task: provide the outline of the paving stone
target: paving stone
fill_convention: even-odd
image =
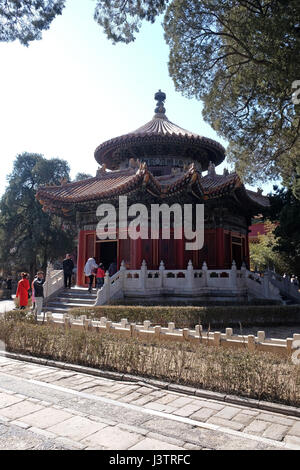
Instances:
[[[173,402],[172,400],[172,406],[175,407],[180,408],[191,403],[193,401],[192,398],[183,396],[183,397],[176,398]]]
[[[173,420],[171,420],[155,417],[143,423],[143,427],[151,431],[155,432],[172,437],[183,439],[183,433],[186,437],[184,439],[185,441],[189,441],[188,436],[194,427],[189,424],[178,422],[175,423]]]
[[[83,391],[87,393],[91,393],[86,391],[91,388],[91,387],[96,384],[92,381],[87,381],[89,382],[84,382],[80,384],[71,386],[73,387],[71,388],[78,391]]]
[[[222,418],[216,416],[218,415],[215,415],[207,420],[206,422],[212,424],[213,424],[227,428],[228,428],[239,431],[243,429],[244,428],[244,424],[228,419],[229,420]]]
[[[243,414],[245,414],[250,415],[256,417],[254,416],[258,416],[260,413],[261,412],[257,411],[249,409],[250,410],[246,409],[244,409],[242,410]]]
[[[169,414],[173,414],[175,412],[176,415],[177,408],[173,407],[170,405],[164,405],[163,413],[164,412]]]
[[[0,413],[1,415],[11,419],[18,419],[32,413],[42,409],[43,407],[39,405],[32,403],[28,401],[20,401],[20,402],[12,405],[8,407],[0,409]]]
[[[168,443],[163,441],[150,438],[146,438],[129,448],[128,450],[184,450],[184,448],[171,444]]]
[[[54,433],[47,431],[43,429],[33,426],[29,428],[29,431],[47,438],[48,439],[53,439],[57,437]]]
[[[10,394],[6,393],[1,393],[0,396],[0,408],[3,408],[19,402],[23,400],[22,399]]]
[[[149,431],[147,435],[147,438],[156,439],[156,440],[166,442],[166,443],[181,447],[182,449],[183,445],[184,447],[185,441],[171,437],[162,435],[162,434]]]
[[[27,429],[31,426],[30,425],[22,421],[16,420],[12,421],[11,420],[10,424],[13,425],[17,426],[23,429]]]
[[[55,439],[57,443],[61,443],[64,446],[69,450],[81,450],[85,449],[86,446],[82,444],[79,442],[75,442],[67,438],[63,437],[59,437]]]
[[[179,416],[188,417],[199,410],[201,406],[197,405],[190,404],[178,409],[173,413]]]
[[[118,428],[131,432],[132,432],[146,436],[149,432],[149,430],[138,426],[130,425],[121,423],[117,425]]]
[[[289,429],[288,434],[295,436],[300,437],[300,421],[297,422]]]
[[[52,432],[60,436],[66,437],[73,440],[80,440],[85,438],[91,434],[96,432],[106,427],[106,424],[97,423],[83,417],[78,416],[74,416],[62,422],[48,428],[46,429],[50,432]]]
[[[144,408],[150,409],[158,411],[164,411],[165,407],[165,405],[159,403],[153,402],[151,402],[144,405]]]
[[[134,401],[135,400],[139,399],[142,395],[138,394],[140,393],[134,392],[126,396],[121,398],[120,401],[124,402],[125,403],[129,403]]]
[[[136,400],[135,399],[132,403],[138,406],[142,406],[152,401],[153,399],[152,397],[148,395],[143,395],[145,396],[142,396]]]
[[[185,443],[184,446],[185,449],[188,450],[202,450],[202,447],[198,446],[194,444],[189,443]]]
[[[48,428],[64,421],[72,417],[73,415],[69,413],[62,410],[58,410],[53,408],[46,408],[26,416],[23,419],[24,422],[31,425],[39,428],[44,429]]]
[[[210,408],[210,409],[219,411],[225,408],[225,404],[207,400],[203,400],[199,399],[198,400],[194,400],[193,399],[192,404],[196,404],[200,406],[202,408]]]
[[[161,392],[164,394],[162,396],[156,400],[154,400],[158,403],[163,404],[167,404],[171,403],[177,399],[178,397],[179,396],[169,394],[165,394],[165,392]],[[157,395],[153,395],[153,394],[154,393],[150,394],[156,397],[157,397]]]
[[[297,422],[293,419],[292,419],[278,415],[279,414],[273,414],[261,413],[258,415],[258,419],[260,420],[267,421],[273,423],[280,424],[286,426],[292,426]]]
[[[240,412],[242,413],[239,413],[232,418],[232,421],[236,421],[245,425],[246,426],[248,425],[254,420],[254,416],[253,415],[245,414],[244,412]]]
[[[267,428],[267,427],[271,425],[267,422],[256,419],[249,424],[244,430],[245,433],[248,433],[258,435],[262,435],[262,434]]]
[[[270,425],[263,434],[263,437],[265,437],[276,440],[281,441],[289,428],[286,426],[281,425],[281,424],[274,423]]]
[[[216,413],[216,410],[214,410],[207,408],[201,408],[200,410],[190,416],[190,420],[191,419],[204,422],[209,418]]]
[[[177,398],[177,396],[176,395],[166,394],[166,392],[164,391],[156,390],[151,392],[151,396],[156,398],[163,399],[164,397],[169,401],[165,402],[167,403],[172,400]]]
[[[151,394],[149,393],[153,392],[153,388],[143,386],[143,387],[138,388],[137,391],[138,393],[145,394]]]
[[[216,417],[228,420],[230,420],[241,411],[241,409],[228,406],[226,406],[214,416],[216,416]]]
[[[298,447],[300,451],[300,436],[296,436],[290,435],[289,434],[285,436],[284,441],[285,443],[295,445],[293,446],[298,446]]]
[[[106,447],[111,450],[122,450],[129,449],[143,439],[143,436],[136,433],[126,431],[121,429],[117,427],[108,427],[85,438],[81,443],[88,446],[95,446],[100,445]]]

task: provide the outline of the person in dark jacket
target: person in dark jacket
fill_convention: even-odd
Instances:
[[[44,291],[43,285],[45,281],[44,274],[42,271],[39,271],[34,281],[33,280],[33,285],[35,301],[35,316],[37,319],[37,315],[40,315],[43,307]]]
[[[70,289],[71,288],[72,276],[74,265],[73,261],[71,258],[70,254],[66,254],[66,257],[63,262],[64,280],[64,285],[65,289],[68,288]]]

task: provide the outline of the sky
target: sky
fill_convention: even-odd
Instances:
[[[0,44],[0,62],[1,66],[0,81],[1,96],[0,103],[0,196],[4,191],[7,183],[6,176],[11,172],[16,155],[26,151],[42,154],[47,158],[61,158],[67,160],[70,166],[72,179],[79,171],[95,175],[98,165],[94,159],[94,149],[106,140],[130,132],[152,119],[155,107],[154,94],[159,88],[166,93],[166,115],[171,121],[188,130],[216,140],[226,147],[228,143],[219,137],[201,116],[202,104],[195,99],[187,99],[177,92],[168,72],[168,47],[164,41],[161,20],[153,24],[144,24],[134,43],[113,45],[106,37],[93,18],[95,0],[68,0],[62,15],[56,18],[48,31],[43,32],[43,38],[25,47],[17,42]],[[226,161],[216,168],[218,173],[222,173],[224,166],[230,168]],[[272,190],[272,184],[263,185],[264,194]]]

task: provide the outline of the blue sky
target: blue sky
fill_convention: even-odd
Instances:
[[[2,90],[0,120],[1,137],[0,144],[1,169],[0,174],[0,195],[5,190],[6,176],[11,170],[16,155],[25,151],[40,153],[48,158],[58,157],[69,161],[72,178],[79,172],[95,174],[97,167],[93,154],[96,147],[106,140],[138,128],[153,117],[155,104],[154,94],[159,88],[167,94],[166,113],[169,119],[184,128],[218,141],[226,147],[227,143],[219,137],[201,117],[202,104],[198,100],[183,98],[175,89],[168,72],[168,48],[163,39],[163,30],[159,21],[152,25],[145,23],[135,42],[128,45],[114,45],[108,40],[93,18],[95,2],[91,0],[69,0],[61,16],[55,19],[50,29],[43,33],[43,39],[33,43],[27,48],[17,43],[0,43],[0,56],[1,64],[0,85]],[[272,184],[264,185],[264,193],[272,189]],[[222,171],[226,163],[217,167],[217,173]]]

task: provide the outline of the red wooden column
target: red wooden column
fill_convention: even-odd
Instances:
[[[185,241],[184,237],[183,235],[181,239],[174,240],[176,243],[176,264],[177,264],[176,268],[179,269],[186,269],[186,266],[184,266],[184,259]]]
[[[225,258],[224,247],[224,229],[222,228],[216,228],[216,260],[217,268],[220,269],[224,269]]]
[[[139,238],[135,240],[134,239],[130,239],[130,259],[131,269],[140,269],[142,262],[142,240],[143,239]]]
[[[250,269],[250,260],[249,243],[249,235],[247,234],[245,238],[245,242],[246,246],[245,244],[246,252],[246,260],[248,269]]]
[[[84,230],[80,230],[78,236],[77,258],[77,277],[76,284],[79,286],[84,286],[84,282],[83,271],[85,263],[85,232]]]

